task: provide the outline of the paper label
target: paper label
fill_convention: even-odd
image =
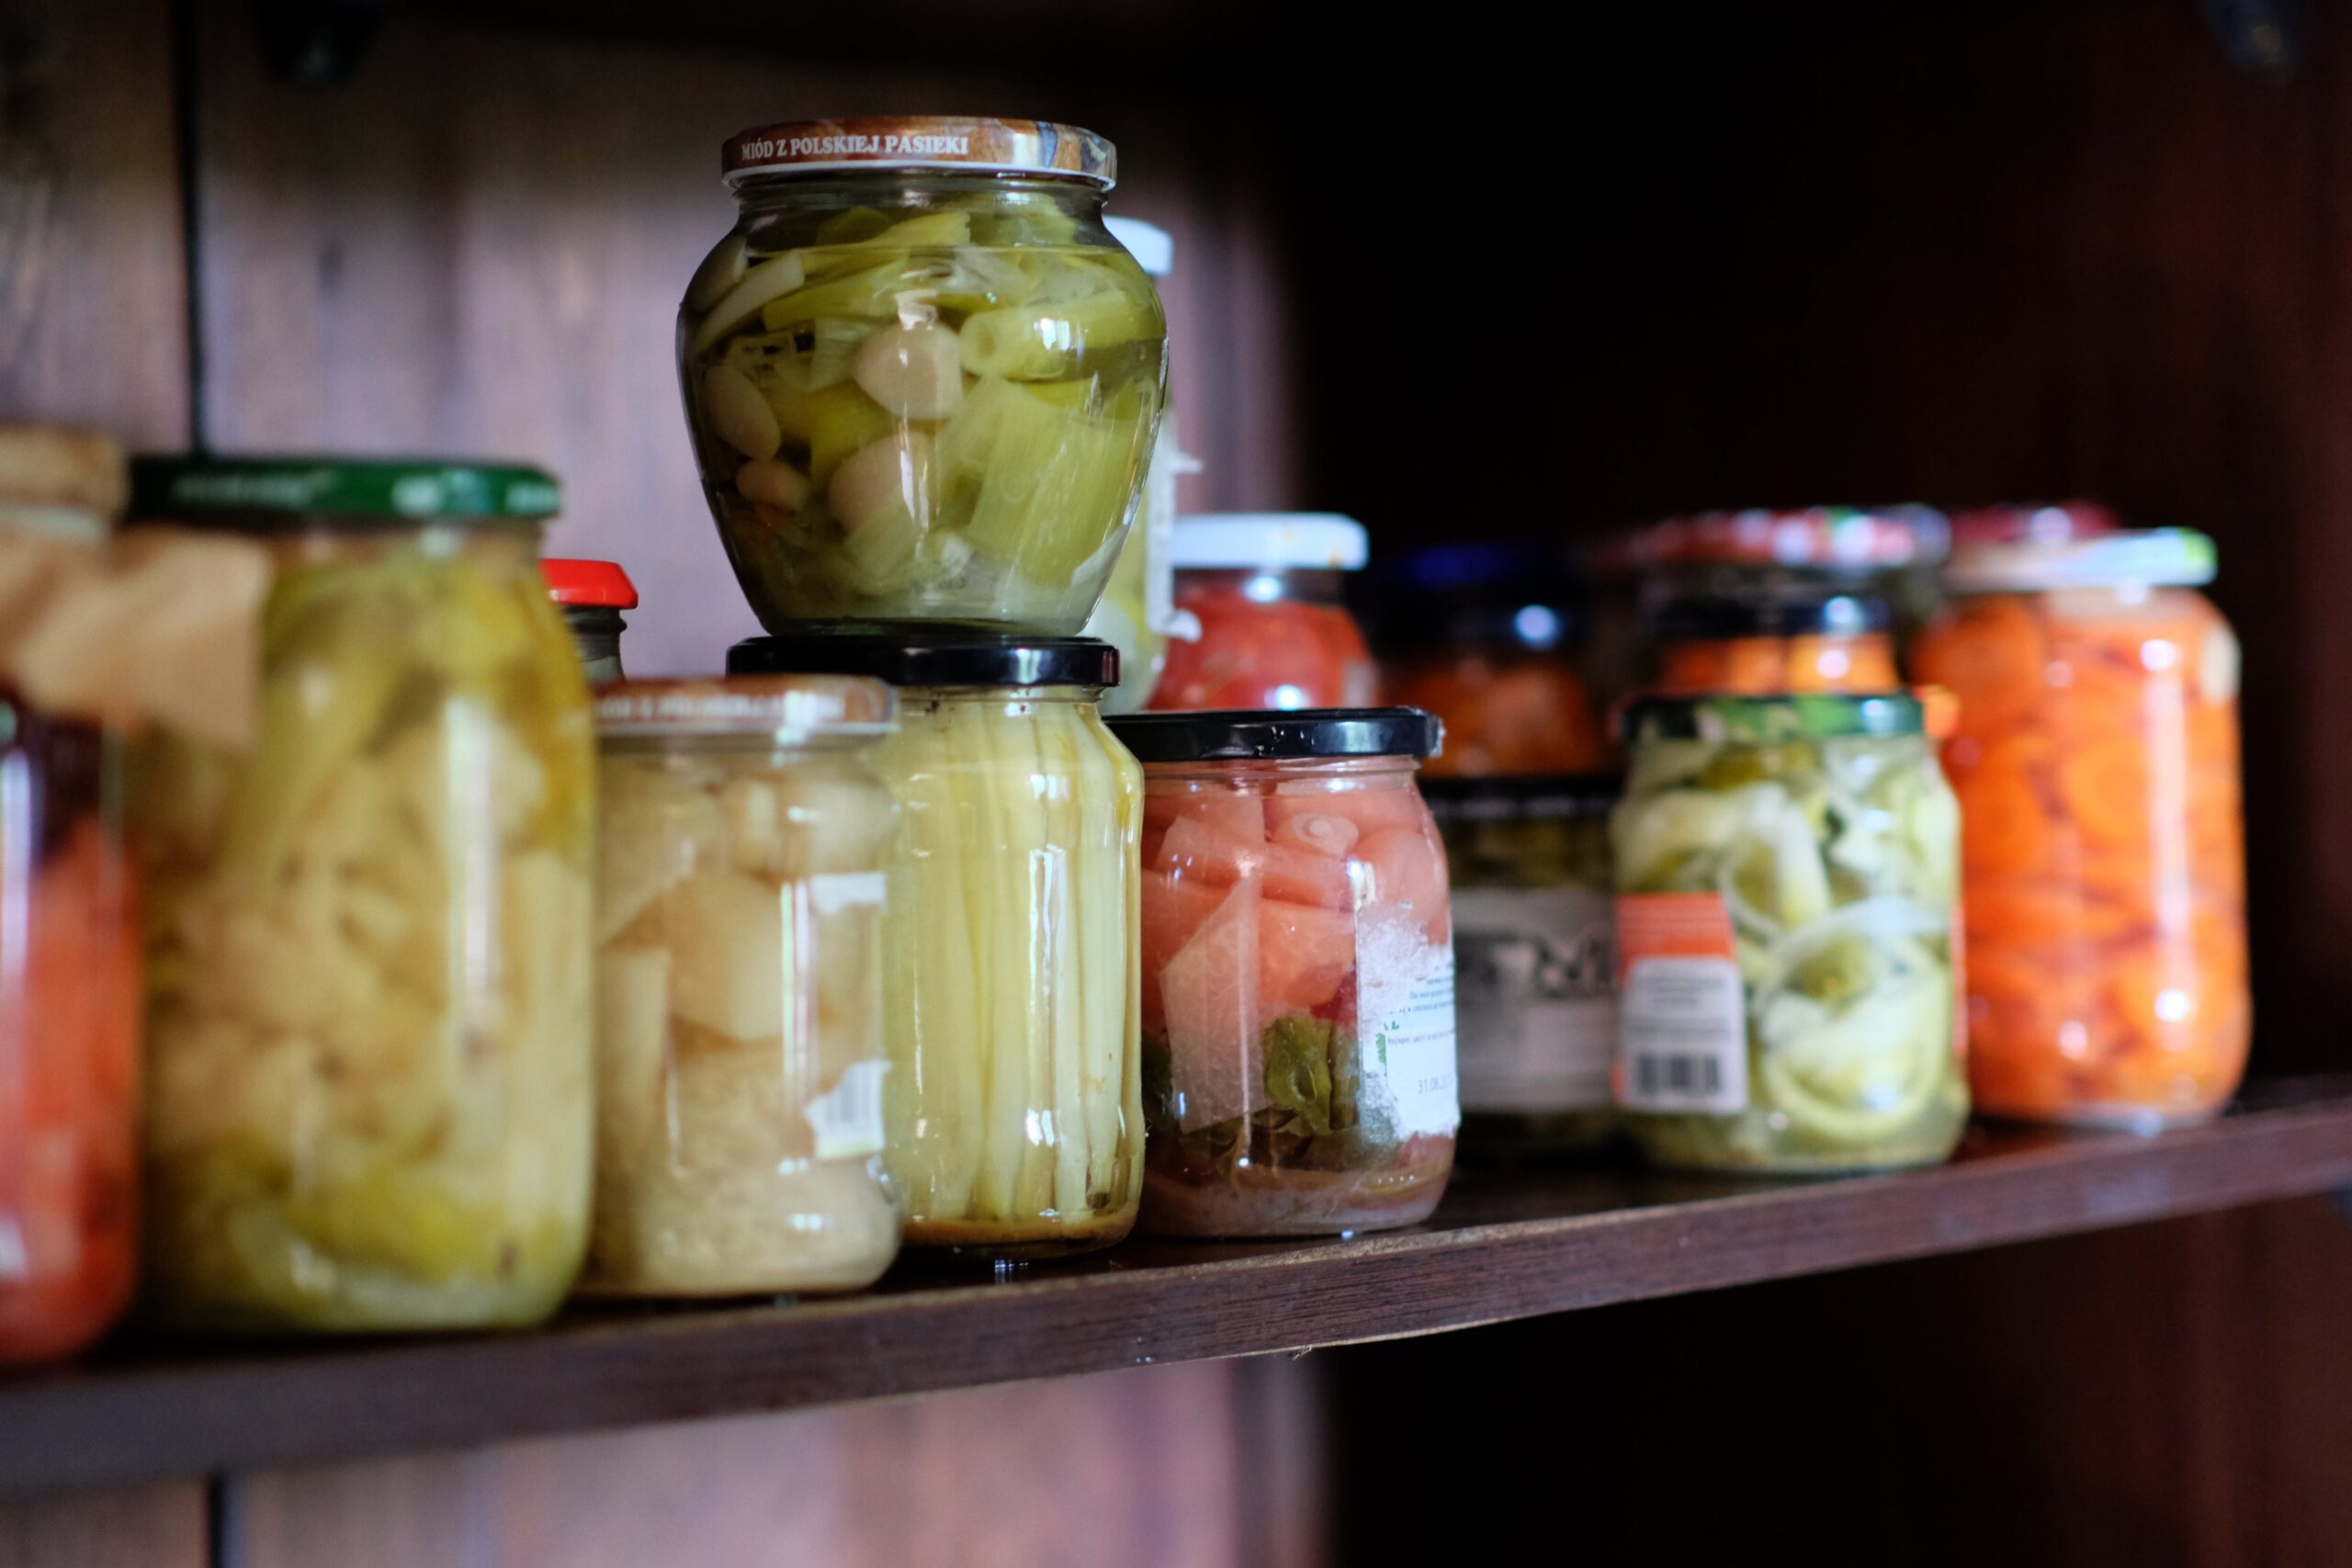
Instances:
[[[1416,924],[1374,916],[1359,931],[1359,1026],[1370,1038],[1370,1059],[1385,1064],[1399,1138],[1425,1134],[1450,1134],[1459,1129],[1460,1114],[1455,1053],[1454,966],[1451,946],[1428,943]]]
[[[890,1065],[883,1060],[857,1062],[845,1070],[832,1090],[809,1101],[802,1112],[816,1135],[816,1157],[820,1160],[858,1157],[881,1153],[885,1146],[882,1083]]]
[[[1611,1102],[1611,1073],[1617,1036],[1613,901],[1609,895],[1584,888],[1456,888],[1453,897],[1459,1033],[1459,1070],[1462,1107],[1468,1111],[1545,1112],[1607,1108]]]
[[[1617,900],[1617,937],[1620,953],[1619,1047],[1615,1078],[1616,1102],[1631,1110],[1669,1112],[1736,1113],[1747,1107],[1745,990],[1736,962],[1731,925],[1721,896],[1710,893],[1624,895]]]

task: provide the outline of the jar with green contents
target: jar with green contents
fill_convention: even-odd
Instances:
[[[1959,814],[1913,696],[1827,694],[1644,699],[1628,710],[1629,779],[1612,822],[1620,960],[1620,1015],[1616,1092],[1628,1131],[1651,1161],[1681,1168],[1804,1172],[1934,1164],[1949,1156],[1962,1132],[1970,1103],[1954,1010]]]
[[[1117,679],[1116,651],[1093,640],[904,644],[861,637],[753,638],[729,650],[730,674],[822,673],[875,675],[899,689],[899,733],[876,744],[866,762],[895,795],[900,816],[885,859],[888,886],[882,945],[888,1162],[904,1201],[905,1241],[988,1258],[1035,1258],[1112,1244],[1134,1227],[1142,1192],[1144,1134],[1139,1045],[1138,863],[1143,786],[1140,767],[1102,725],[1097,700]]]
[[[181,1326],[266,1330],[379,1330],[528,1324],[552,1313],[569,1289],[587,1240],[591,1174],[591,867],[594,750],[582,668],[537,569],[539,525],[557,509],[554,480],[533,469],[328,458],[144,460],[134,465],[134,517],[257,537],[277,563],[258,629],[258,737],[242,752],[162,735],[134,758],[134,822],[144,879],[149,1075],[146,1114],[147,1287],[153,1314]]]
[[[1443,838],[1452,880],[1464,1148],[1474,1155],[1536,1156],[1593,1148],[1608,1141],[1616,1127],[1610,1075],[1616,1045],[1614,915],[1608,820],[1621,789],[1616,775],[1597,774],[1425,779],[1422,789]]]
[[[798,122],[743,131],[727,143],[722,159],[741,218],[694,275],[680,311],[677,345],[683,394],[707,495],[744,593],[769,630],[885,631],[910,623],[952,623],[988,632],[1068,637],[1083,626],[1108,581],[1151,459],[1165,398],[1166,317],[1148,276],[1103,226],[1102,204],[1115,178],[1115,151],[1101,137],[1069,126],[993,118],[913,116]]]

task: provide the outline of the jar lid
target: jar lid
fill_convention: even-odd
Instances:
[[[629,609],[639,606],[639,597],[625,570],[617,562],[587,558],[541,558],[540,568],[551,599],[560,605]]]
[[[1368,559],[1367,536],[1363,525],[1342,514],[1323,513],[1200,513],[1178,518],[1170,536],[1169,560],[1176,570],[1361,570]]]
[[[1122,216],[1106,216],[1103,220],[1106,229],[1132,256],[1146,274],[1156,278],[1167,276],[1172,271],[1173,238],[1167,231],[1148,222]]]
[[[197,524],[232,519],[261,526],[288,526],[322,518],[345,519],[359,525],[427,521],[492,523],[545,520],[560,511],[559,481],[542,469],[520,465],[488,465],[438,458],[365,458],[304,455],[229,457],[195,456],[140,456],[131,460],[131,513],[142,519],[163,518]]]
[[[1421,781],[1420,788],[1432,814],[1441,826],[1489,823],[1588,820],[1607,816],[1623,794],[1623,777],[1609,773],[1430,777]]]
[[[763,175],[815,173],[856,168],[931,168],[984,173],[1035,175],[1081,180],[1107,189],[1116,183],[1116,152],[1110,141],[1078,127],[1038,120],[981,117],[923,115],[876,115],[786,122],[746,130],[729,139],[722,148],[722,172],[729,186]]]
[[[2029,591],[2073,587],[2140,586],[2197,586],[2211,581],[2217,568],[2216,547],[2209,536],[2185,528],[2124,530],[2097,537],[1975,545],[1957,554],[1943,572],[1946,585],[1955,592]]]
[[[1771,695],[1647,696],[1635,698],[1624,710],[1621,727],[1628,741],[1679,739],[1720,742],[1764,742],[1849,737],[1891,738],[1924,734],[1923,704],[1911,694],[1807,694]]]
[[[13,514],[19,512],[70,513],[101,522],[122,512],[127,491],[126,461],[122,450],[111,437],[96,431],[35,423],[0,423],[0,506]]]
[[[1668,519],[1635,531],[1625,547],[1636,565],[1774,565],[1840,571],[1882,569],[1942,560],[1949,548],[1949,525],[1943,514],[1925,506],[1903,505],[1884,508],[1816,507],[1788,510],[1757,509],[1707,513]]]
[[[594,705],[601,739],[614,740],[729,736],[767,739],[785,743],[827,739],[886,735],[895,728],[896,694],[880,681],[854,676],[778,675],[625,681],[600,687]]]
[[[1679,598],[1668,604],[1659,616],[1658,635],[1666,643],[1804,637],[1860,637],[1883,632],[1892,622],[1888,604],[1875,597],[1829,592],[1788,592]]]
[[[821,673],[871,676],[898,687],[1030,687],[1071,686],[1104,689],[1118,683],[1119,656],[1114,645],[1090,637],[1017,641],[944,639],[901,642],[865,637],[760,637],[743,639],[728,650],[729,674]]]
[[[1955,555],[1966,547],[1986,544],[2075,539],[2109,535],[2120,530],[2120,521],[2109,508],[2094,502],[2075,501],[2063,502],[1991,505],[1955,512],[1951,516],[1951,534]]]
[[[1435,716],[1418,707],[1393,707],[1282,710],[1251,709],[1139,714],[1115,716],[1106,720],[1114,735],[1141,762],[1155,763],[1248,760],[1270,761],[1401,756],[1426,759],[1442,750],[1442,725]]]

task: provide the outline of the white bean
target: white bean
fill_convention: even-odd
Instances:
[[[858,351],[852,372],[856,383],[878,404],[899,417],[918,420],[942,419],[956,411],[964,394],[960,352],[954,329],[933,321],[884,326],[868,336]]]
[[[811,488],[808,477],[789,463],[779,459],[747,462],[736,472],[736,490],[746,499],[789,513],[805,506]]]
[[[932,440],[919,432],[891,434],[865,446],[842,460],[829,480],[828,498],[836,515],[850,528],[859,528],[897,510],[919,517],[928,511],[922,501],[932,457]]]
[[[771,406],[750,378],[728,365],[712,365],[705,373],[702,385],[704,405],[714,432],[729,446],[756,461],[773,458],[782,444],[782,429]]]

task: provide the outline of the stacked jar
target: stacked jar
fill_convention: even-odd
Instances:
[[[705,488],[739,582],[768,633],[729,652],[729,683],[821,679],[875,683],[896,694],[897,722],[861,754],[895,811],[876,850],[884,914],[876,954],[882,1062],[877,1100],[906,1242],[961,1255],[1015,1259],[1107,1245],[1134,1226],[1143,1187],[1136,864],[1143,800],[1138,767],[1103,729],[1097,705],[1120,674],[1114,647],[1080,635],[1102,603],[1161,446],[1167,324],[1150,278],[1104,225],[1116,154],[1092,132],[1042,122],[944,117],[870,118],[765,127],[731,139],[722,155],[741,218],[695,274],[679,314],[680,378]]]

